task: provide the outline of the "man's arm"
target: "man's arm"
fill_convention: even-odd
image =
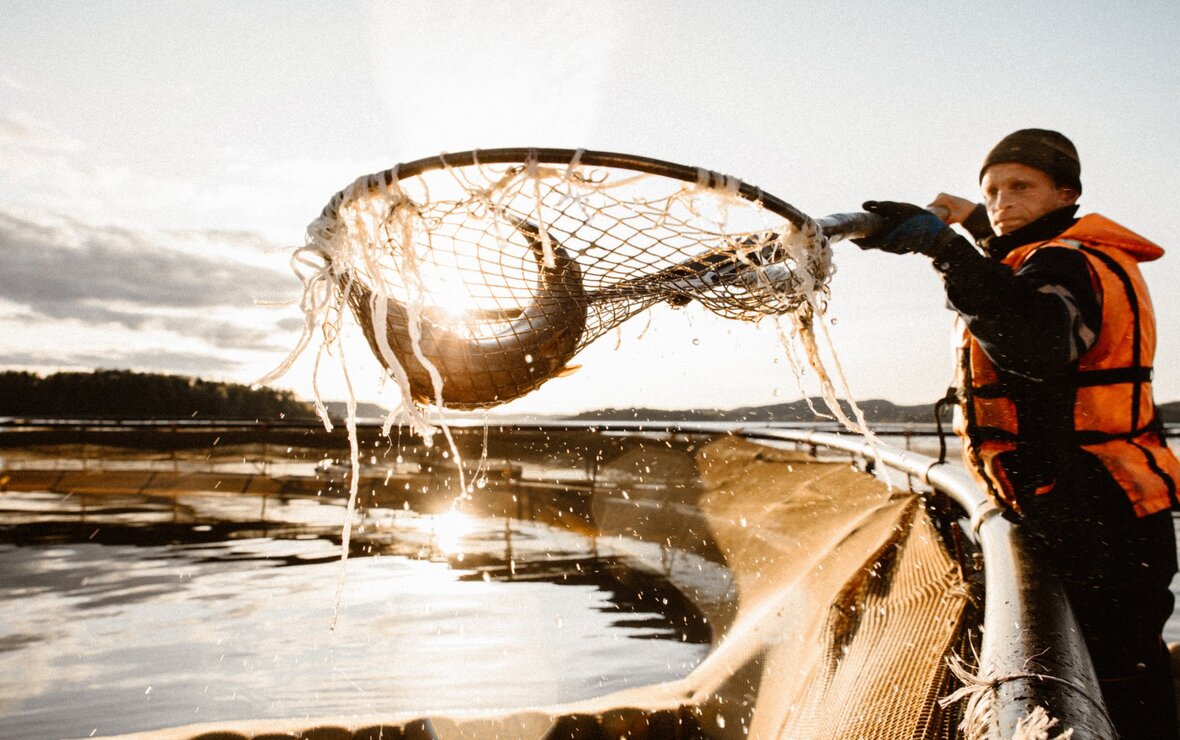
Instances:
[[[961,315],[969,329],[996,365],[1007,371],[1034,379],[1044,379],[1068,366],[1093,345],[1101,324],[1101,297],[1096,294],[1085,257],[1077,251],[1065,247],[1040,249],[1030,256],[1016,273],[1001,263],[984,256],[932,212],[911,204],[882,201],[867,201],[863,208],[882,217],[884,224],[879,233],[851,240],[863,249],[878,249],[899,254],[922,254],[931,258],[936,270],[942,275],[950,307]],[[965,219],[979,211],[969,201],[954,199],[972,208],[962,208],[958,218]],[[951,219],[955,220],[955,209],[951,208]]]
[[[1038,250],[1014,273],[1009,267],[981,255],[963,239],[951,243],[932,256],[934,266],[943,278],[949,304],[965,321],[969,330],[995,364],[1004,370],[1035,379],[1042,379],[1067,367],[1095,343],[1101,324],[1101,304],[1090,277],[1090,272],[1084,255],[1067,248],[1045,248]]]

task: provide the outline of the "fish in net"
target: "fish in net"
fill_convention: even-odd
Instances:
[[[339,343],[343,320],[351,312],[379,361],[399,387],[412,427],[430,429],[418,406],[424,404],[455,409],[488,408],[519,398],[566,371],[578,351],[633,316],[659,302],[680,306],[694,301],[719,316],[747,321],[786,316],[791,320],[790,336],[800,340],[808,363],[817,371],[828,407],[846,424],[863,429],[863,420],[848,420],[835,402],[834,387],[824,369],[813,329],[825,309],[833,268],[829,239],[867,230],[869,214],[845,214],[816,221],[779,198],[739,180],[705,169],[625,154],[563,149],[491,149],[430,157],[360,178],[334,196],[308,229],[306,245],[295,252],[294,263],[303,284],[304,329],[296,348],[263,383],[280,376],[320,333],[320,352]],[[787,346],[797,375],[802,364]]]

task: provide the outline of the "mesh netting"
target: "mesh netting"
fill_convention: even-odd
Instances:
[[[296,355],[322,326],[326,343],[336,340],[347,304],[376,354],[409,401],[466,409],[492,406],[524,395],[560,373],[583,347],[634,315],[660,301],[682,306],[693,300],[720,316],[749,321],[771,316],[790,316],[794,331],[810,332],[812,317],[823,311],[832,264],[827,242],[816,223],[792,207],[737,180],[708,171],[629,156],[566,150],[489,150],[423,160],[359,179],[334,197],[308,231],[308,243],[297,255],[305,287],[303,305],[308,321]]]
[[[712,690],[709,707],[728,694],[730,705],[752,705],[745,738],[953,738],[957,717],[938,706],[937,699],[953,690],[946,660],[960,641],[968,594],[961,573],[916,497],[887,487],[843,462],[821,462],[795,451],[777,451],[736,439],[722,438],[697,454],[706,493],[697,501],[734,576],[739,594],[738,613],[721,646],[693,674],[701,679],[742,674],[743,660],[756,661],[758,681],[745,688],[731,679]],[[694,688],[711,686],[707,679]]]

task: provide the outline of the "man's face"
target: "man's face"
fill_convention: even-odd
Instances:
[[[1076,202],[1080,194],[1074,188],[1057,186],[1048,174],[1035,168],[1020,163],[1003,163],[993,165],[987,169],[981,182],[981,189],[990,221],[996,235],[1003,235],[1031,222],[1050,212]]]

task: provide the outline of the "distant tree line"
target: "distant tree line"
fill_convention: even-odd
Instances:
[[[190,418],[253,419],[302,418],[315,416],[311,405],[298,400],[292,392],[265,388],[254,389],[241,384],[214,382],[184,376],[116,370],[101,370],[93,372],[62,372],[42,377],[34,373],[9,371],[0,373],[0,417],[86,419],[186,419]]]
[[[743,422],[788,422],[809,423],[834,421],[822,398],[815,397],[810,399],[770,405],[720,409],[665,410],[644,408],[604,409],[580,413],[576,418],[588,420],[626,420],[671,421],[681,420]],[[858,405],[868,423],[934,424],[935,420],[934,404],[900,405],[881,399],[859,400]],[[840,407],[849,418],[853,416],[852,406],[845,400],[839,399]],[[943,422],[950,422],[952,409],[945,407],[940,415]]]
[[[825,418],[817,417],[816,413],[829,414],[821,398],[811,398],[811,403],[801,400],[786,403],[721,410],[704,408],[681,410],[642,408],[608,408],[582,412],[572,417],[581,420],[668,421],[787,422],[810,423],[820,421],[831,421],[831,417]],[[879,399],[857,401],[868,423],[935,424],[935,404],[899,405]],[[1180,423],[1180,401],[1158,405],[1160,417],[1165,423],[1174,424]],[[940,417],[944,423],[950,423],[952,410],[949,405],[942,409]],[[851,405],[842,398],[839,402],[846,415],[852,416]]]

